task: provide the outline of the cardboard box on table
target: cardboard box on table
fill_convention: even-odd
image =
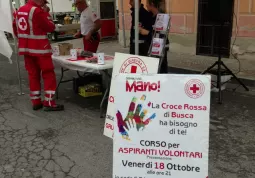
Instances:
[[[57,45],[53,47],[53,55],[56,56],[61,56],[70,55],[70,50],[73,49],[73,44],[67,43],[61,43],[57,44]]]

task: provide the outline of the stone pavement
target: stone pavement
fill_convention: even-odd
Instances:
[[[32,111],[31,108],[28,95],[20,96],[16,95],[18,91],[16,86],[4,84],[1,81],[0,94],[0,178],[83,178],[90,177],[92,178],[111,177],[111,156],[112,148],[111,141],[102,136],[103,119],[98,118],[98,110],[90,110],[80,107],[73,103],[68,103],[68,101],[59,101],[65,104],[67,110],[60,113],[46,113],[42,111],[36,112]],[[28,93],[27,89],[25,92]]]
[[[102,135],[104,122],[104,119],[99,118],[99,104],[100,98],[83,99],[73,93],[71,83],[67,83],[61,86],[60,91],[60,103],[64,103],[66,108],[65,112],[46,113],[42,111],[32,111],[29,98],[28,82],[23,60],[21,58],[22,75],[22,79],[25,95],[19,96],[18,92],[16,68],[15,63],[11,66],[4,57],[0,56],[0,163],[0,178],[110,178],[112,173],[112,141]],[[255,178],[255,124],[254,120],[255,116],[254,104],[255,98],[255,89],[250,92],[245,92],[241,89],[236,92],[229,90],[225,91],[223,97],[224,104],[218,106],[215,94],[212,94],[211,109],[209,171],[209,178]],[[106,43],[100,46],[100,50],[113,55],[118,44]],[[68,77],[74,76],[76,74],[71,72]],[[56,69],[57,74],[59,77],[59,69]],[[230,84],[230,88],[236,86]],[[119,51],[124,52],[125,48]]]

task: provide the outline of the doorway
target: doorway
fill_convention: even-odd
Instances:
[[[233,24],[234,6],[234,0],[230,1],[229,0],[230,4],[225,8],[227,8],[224,14],[224,18],[229,19],[229,20],[222,22],[224,23],[218,22],[212,22],[208,14],[209,8],[209,1],[213,1],[211,0],[199,0],[198,5],[198,17],[197,36],[196,53],[197,55],[212,56],[218,56],[219,48],[220,44],[219,43],[219,34],[221,37],[221,51],[222,57],[224,57],[228,58],[230,55],[231,41]],[[216,7],[215,11],[220,11]]]
[[[116,9],[114,0],[109,0],[107,1],[100,1],[100,13],[102,25],[101,30],[101,36],[102,38],[115,37],[116,35]]]

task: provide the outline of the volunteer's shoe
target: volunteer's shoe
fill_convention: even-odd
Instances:
[[[36,104],[38,105],[33,105],[33,110],[35,111],[39,110],[43,108],[43,104]]]
[[[44,106],[44,111],[48,112],[55,111],[63,111],[64,109],[64,105],[59,105],[57,104],[53,106]]]

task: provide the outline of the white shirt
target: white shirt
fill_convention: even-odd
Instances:
[[[87,35],[90,30],[93,29],[94,25],[94,22],[99,19],[100,19],[99,16],[88,7],[81,13],[80,19],[81,29],[81,34],[83,35]]]

